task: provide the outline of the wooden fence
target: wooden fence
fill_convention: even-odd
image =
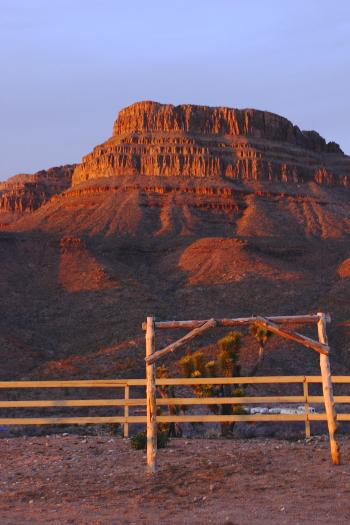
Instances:
[[[173,385],[177,387],[190,387],[194,385],[221,385],[225,384],[246,385],[267,385],[300,384],[300,395],[249,396],[239,397],[210,397],[204,398],[190,397],[156,398],[157,406],[180,405],[210,405],[237,404],[245,406],[254,405],[268,406],[273,404],[284,405],[298,404],[304,406],[306,412],[294,414],[277,414],[269,413],[263,414],[227,415],[195,413],[176,415],[157,415],[157,422],[161,423],[182,422],[211,422],[304,422],[306,437],[310,436],[310,424],[314,421],[327,421],[327,416],[323,411],[324,401],[323,395],[309,395],[310,384],[322,384],[322,376],[270,376],[268,377],[210,378],[191,379],[183,378],[156,379],[157,386]],[[119,423],[124,425],[124,437],[129,436],[129,424],[146,424],[146,398],[132,397],[132,389],[136,387],[146,387],[146,379],[119,379],[113,380],[26,381],[6,381],[0,382],[0,389],[4,393],[26,389],[42,390],[49,389],[90,389],[121,389],[122,398],[95,399],[11,400],[0,400],[0,409],[33,409],[75,407],[123,407],[123,415],[105,416],[43,417],[0,417],[0,425],[56,425],[63,424],[67,425]],[[333,384],[350,384],[350,376],[332,376]],[[350,395],[336,395],[334,399],[336,404],[350,404]],[[129,414],[129,407],[144,407],[145,415]],[[337,414],[338,421],[350,421],[350,412]],[[322,412],[309,412],[313,405],[317,406]]]

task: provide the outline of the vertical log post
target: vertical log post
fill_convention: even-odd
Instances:
[[[129,424],[127,421],[127,419],[129,415],[129,405],[125,404],[124,407],[124,413],[125,421],[123,429],[124,433],[124,438],[127,438],[129,435]],[[126,385],[125,387],[124,398],[126,404],[129,399],[130,389],[129,385]]]
[[[157,469],[156,457],[157,451],[157,431],[156,408],[156,393],[155,370],[155,364],[146,364],[146,380],[147,384],[146,388],[147,406],[147,471],[151,474],[155,473]],[[151,356],[155,350],[155,323],[153,317],[147,317],[146,330],[146,357]]]
[[[305,418],[306,416],[305,423],[305,437],[308,438],[311,436],[311,429],[309,417],[308,418],[310,411],[310,406],[308,400],[309,393],[308,390],[308,384],[306,378],[304,378],[303,389],[303,391],[305,399],[305,405],[304,403],[305,411]]]
[[[337,429],[336,413],[334,399],[329,357],[326,355],[320,354],[320,367],[321,371],[324,401],[327,418],[331,452],[332,461],[334,465],[340,465],[340,453],[339,446],[335,438],[335,436]],[[319,341],[324,344],[328,344],[328,340],[326,330],[326,317],[324,313],[318,313],[319,318],[318,325],[318,331]]]

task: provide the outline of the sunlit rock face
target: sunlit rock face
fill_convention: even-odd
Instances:
[[[37,209],[46,202],[54,195],[59,194],[70,186],[75,165],[63,165],[65,166],[54,167],[47,170],[42,170],[33,174],[18,174],[8,179],[7,181],[0,183],[0,224],[5,225],[14,221],[26,213],[30,213]]]
[[[74,169],[72,180],[61,174],[59,180],[67,186],[58,191],[57,179],[49,178],[45,187],[52,188],[50,201],[46,202],[48,193],[42,194],[42,205],[35,213],[27,214],[7,227],[11,230],[44,230],[73,235],[80,234],[127,237],[133,236],[142,241],[150,236],[158,238],[165,237],[200,235],[233,235],[242,237],[295,238],[341,238],[350,232],[348,189],[350,173],[350,160],[333,141],[328,143],[315,131],[302,131],[285,118],[271,113],[252,109],[213,108],[206,106],[183,105],[179,106],[165,105],[154,102],[139,102],[122,110],[115,123],[113,136],[86,156]],[[37,198],[28,209],[35,210],[39,202]]]
[[[245,180],[263,180],[300,183],[310,181],[330,185],[349,185],[350,160],[335,142],[326,142],[316,131],[302,131],[285,118],[269,112],[252,109],[237,109],[190,105],[175,106],[153,102],[139,102],[122,110],[115,123],[113,136],[103,144],[96,147],[75,170],[73,177],[73,185],[95,178],[125,175],[170,176],[221,178]]]

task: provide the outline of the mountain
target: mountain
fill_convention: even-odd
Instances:
[[[256,314],[288,314],[328,310],[334,319],[330,332],[334,348],[333,365],[337,371],[347,371],[350,309],[349,235],[350,231],[350,159],[334,141],[327,143],[316,131],[303,131],[281,116],[258,110],[164,105],[154,102],[139,102],[121,111],[114,125],[112,137],[97,147],[77,165],[61,168],[46,179],[44,199],[2,225],[0,236],[0,292],[2,297],[0,327],[4,365],[2,374],[54,377],[89,377],[143,374],[143,335],[140,326],[146,315],[154,313],[160,318],[186,318],[225,317]],[[316,355],[280,341],[276,338],[271,341],[270,350],[262,373],[316,372],[318,368]],[[248,371],[258,351],[248,334],[242,360],[243,371]],[[164,344],[176,334],[159,334],[158,345]],[[202,340],[210,353],[216,335]],[[32,184],[26,178],[4,184]]]
[[[286,119],[272,113],[250,109],[243,110],[187,105],[180,106],[164,105],[153,102],[140,102],[121,111],[115,124],[113,136],[84,158],[82,163],[76,168],[73,179],[73,185],[96,178],[126,175],[206,177],[210,178],[225,177],[232,180],[266,180],[298,183],[315,180],[320,183],[350,185],[349,173],[350,159],[343,154],[339,146],[333,142],[328,143],[315,131],[302,131]]]
[[[66,165],[55,167],[32,174],[19,174],[10,178],[5,182],[0,183],[0,224],[4,227],[17,220],[25,214],[30,213],[37,209],[54,195],[59,193],[71,186],[71,180],[75,165]]]

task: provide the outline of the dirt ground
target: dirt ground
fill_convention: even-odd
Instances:
[[[1,439],[0,524],[51,524],[220,524],[233,525],[258,524],[344,524],[350,522],[350,438],[341,438],[343,465],[335,467],[330,464],[328,441],[324,438],[314,438],[307,442],[283,441],[274,439],[216,440],[172,440],[168,448],[159,451],[159,472],[152,478],[145,473],[145,452],[132,450],[128,441],[118,437],[102,436],[61,435]]]

